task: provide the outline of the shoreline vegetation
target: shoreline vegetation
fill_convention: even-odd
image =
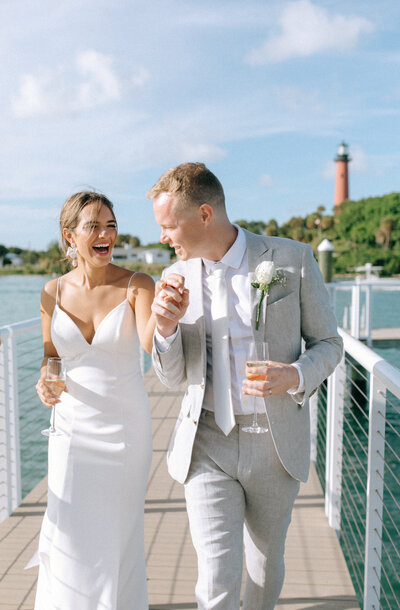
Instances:
[[[318,206],[316,211],[304,217],[293,217],[288,221],[280,225],[275,219],[250,221],[246,220],[235,220],[236,224],[256,234],[283,237],[310,244],[318,260],[318,246],[325,238],[333,245],[333,275],[336,279],[354,277],[356,267],[369,263],[382,268],[379,275],[383,277],[393,277],[400,274],[400,193],[392,193],[383,196],[371,197],[357,201],[347,200],[335,207],[332,214],[327,214],[324,206]],[[62,275],[70,269],[69,263],[65,260],[57,242],[52,242],[45,251],[24,250],[18,247],[7,247],[0,244],[0,276],[9,275]],[[126,262],[116,261],[119,265],[134,271],[141,271],[157,277],[168,264],[164,263],[147,263],[143,261]],[[163,248],[170,251],[172,263],[175,257],[173,251],[167,244],[154,243],[143,246],[138,237],[127,234],[119,234],[115,246],[129,245],[133,248]]]
[[[49,270],[44,266],[27,264],[29,265],[14,266],[10,265],[0,268],[0,276],[23,275],[41,275],[56,276],[65,274],[72,268],[63,261],[61,261],[57,269]],[[146,263],[141,261],[129,263],[122,263],[116,260],[115,264],[120,267],[136,272],[140,272],[147,273],[148,275],[160,277],[163,269],[169,265],[155,263]]]

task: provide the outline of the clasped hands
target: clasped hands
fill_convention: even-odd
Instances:
[[[189,291],[184,286],[185,278],[178,274],[170,274],[165,278],[157,281],[155,287],[155,297],[152,306],[152,312],[155,318],[158,332],[164,337],[172,336],[177,329],[178,323],[185,313],[189,304]]]
[[[174,334],[177,329],[179,320],[183,317],[189,304],[189,291],[184,286],[184,277],[178,274],[171,274],[155,283],[155,296],[152,306],[152,311],[156,321],[158,332],[164,337],[168,337]],[[243,380],[242,390],[244,394],[262,397],[277,396],[299,386],[299,375],[296,368],[288,364],[277,362],[269,361],[267,366],[254,367],[254,371],[266,376],[265,380]]]

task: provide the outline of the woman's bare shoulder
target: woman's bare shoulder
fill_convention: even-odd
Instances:
[[[149,275],[145,273],[141,272],[136,272],[133,276],[131,283],[131,287],[135,290],[142,289],[153,290],[155,285],[153,278]]]

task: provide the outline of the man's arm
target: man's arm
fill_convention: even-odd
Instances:
[[[328,293],[324,284],[323,279],[310,247],[306,247],[303,256],[300,299],[301,315],[301,326],[302,336],[305,342],[305,351],[301,354],[296,362],[301,368],[304,379],[304,392],[293,395],[293,399],[299,404],[303,403],[333,371],[341,359],[343,348],[343,342],[337,331],[337,322],[330,303]]]

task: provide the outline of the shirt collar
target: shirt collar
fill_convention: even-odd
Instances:
[[[237,269],[241,266],[246,249],[246,240],[244,232],[238,225],[234,224],[238,231],[237,237],[235,241],[230,248],[225,254],[220,261],[211,261],[207,259],[203,258],[202,260],[206,270],[207,274],[210,274],[216,262],[220,262],[232,268]]]

